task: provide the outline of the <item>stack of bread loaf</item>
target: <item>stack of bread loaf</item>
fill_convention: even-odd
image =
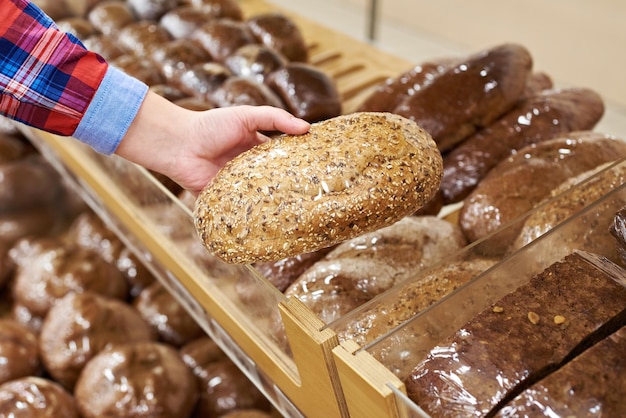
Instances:
[[[605,166],[587,182],[556,196],[546,205],[552,209],[526,219],[525,227],[544,217],[574,208],[583,209],[544,239],[528,243],[527,251],[514,254],[498,268],[482,277],[482,284],[457,295],[456,303],[469,307],[476,314],[465,315],[445,332],[433,332],[425,345],[413,350],[408,343],[396,351],[389,362],[406,384],[408,396],[431,417],[495,416],[502,417],[537,416],[577,416],[620,415],[624,409],[625,384],[622,375],[626,369],[624,354],[626,347],[626,276],[624,252],[625,235],[624,220],[626,194],[623,184],[624,163]],[[498,294],[484,305],[479,294]],[[425,319],[408,332],[429,328]],[[380,348],[381,352],[391,345],[390,341]],[[529,231],[538,234],[543,233],[530,227]]]
[[[528,225],[494,233],[551,197],[551,191],[568,180],[575,184],[592,175],[596,168],[626,156],[626,141],[592,130],[605,112],[603,100],[589,88],[555,88],[549,76],[534,70],[530,52],[518,44],[502,44],[470,55],[420,64],[375,87],[366,97],[357,112],[313,124],[311,133],[296,139],[283,136],[234,160],[209,184],[196,203],[196,227],[209,251],[230,263],[253,263],[287,295],[299,298],[328,324],[392,288],[402,302],[410,297],[412,302],[370,309],[339,328],[340,335],[365,343],[403,322],[539,235],[528,237],[540,228],[530,222],[541,222],[544,232],[582,208],[572,202],[551,219],[537,210]],[[371,162],[370,142],[378,144],[377,157],[406,159],[406,165],[417,164],[432,182],[426,186],[424,180],[401,186],[420,193],[422,199],[411,199],[411,210],[398,211],[394,204],[403,194],[390,183],[355,183],[353,172],[364,171],[336,157],[348,154],[350,163]],[[398,155],[382,146],[393,143],[398,126],[406,126],[404,137],[419,137],[418,128],[424,128],[419,141],[427,145],[412,153],[405,151]],[[435,217],[443,205],[462,203],[457,220]],[[451,260],[451,256],[470,243],[482,241],[474,256]],[[377,170],[391,178],[397,175],[383,163]],[[448,257],[448,262],[425,275],[425,271]],[[241,284],[242,298],[251,298],[250,291]],[[387,211],[369,209],[383,201]],[[290,155],[289,165],[273,156]],[[600,194],[616,183],[608,182],[604,188],[594,187]],[[323,151],[329,160],[310,158]],[[367,218],[369,225],[359,224],[358,217]],[[333,160],[343,168],[335,171]],[[375,223],[373,217],[388,221]],[[556,212],[547,205],[543,210]]]
[[[626,385],[622,376],[626,369],[624,354],[626,347],[626,270],[595,254],[575,251],[553,264],[483,310],[430,350],[424,358],[416,362],[405,380],[408,396],[432,417],[462,417],[579,416],[620,415],[625,407]]]
[[[397,327],[574,214],[625,180],[620,167],[571,194],[560,194],[626,154],[626,142],[608,133],[593,131],[605,112],[603,99],[588,87],[556,87],[549,75],[535,69],[531,54],[524,46],[507,42],[465,56],[445,57],[410,67],[371,89],[353,114],[343,115],[341,97],[332,78],[311,64],[306,41],[292,20],[277,12],[245,18],[235,1],[195,0],[90,2],[59,23],[120,68],[141,79],[166,98],[195,109],[246,104],[280,106],[313,123],[310,134],[297,137],[281,136],[234,159],[206,188],[195,203],[195,220],[201,241],[212,254],[228,263],[251,264],[288,296],[298,298],[344,338],[366,344]],[[601,254],[620,264],[619,250],[591,225],[572,238],[567,248]],[[574,254],[535,279],[580,270],[580,280],[598,276],[592,256]],[[495,404],[475,408],[489,412],[524,394],[516,392],[477,393],[478,403],[491,399]],[[417,371],[406,383],[415,401],[422,404],[417,382],[430,382]],[[239,296],[249,303],[257,296],[246,281],[238,284]],[[441,207],[459,205],[454,217],[439,218]],[[564,357],[582,350],[580,341],[571,340]],[[275,338],[286,343],[277,317]],[[488,311],[467,326],[481,327]],[[519,292],[555,293],[538,287]],[[455,345],[462,336],[452,336],[448,344]],[[519,340],[524,340],[527,329],[521,326]],[[472,250],[456,257],[470,243]],[[541,372],[528,382],[539,383]],[[569,289],[576,285],[557,283]],[[486,387],[477,377],[477,387]],[[516,227],[505,227],[517,219]]]
[[[146,416],[175,418],[217,416],[260,418],[275,416],[267,399],[202,330],[187,312],[146,269],[107,225],[88,208],[79,197],[18,131],[0,132],[0,193],[2,197],[2,216],[0,240],[0,358],[0,416],[59,417]]]

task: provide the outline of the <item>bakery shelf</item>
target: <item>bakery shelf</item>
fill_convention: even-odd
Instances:
[[[116,157],[101,157],[77,142],[30,130],[25,133],[41,152],[69,182],[92,208],[118,234],[120,238],[183,305],[203,328],[259,387],[285,416],[313,416],[308,407],[332,416],[341,416],[342,405],[337,401],[335,382],[331,381],[335,374],[329,361],[330,349],[337,344],[335,336],[329,331],[320,331],[322,325],[296,302],[286,300],[284,296],[260,277],[256,277],[252,269],[241,266],[228,265],[203,254],[199,259],[189,249],[197,240],[190,211],[185,207],[158,182],[141,168]],[[290,348],[293,355],[285,354],[267,331],[270,312],[278,310],[280,305],[287,333],[294,341]],[[254,305],[241,304],[236,294],[235,285],[242,279],[251,280],[257,288],[254,292],[261,297]]]
[[[204,329],[236,363],[285,416],[348,416],[332,356],[332,349],[338,345],[337,336],[296,299],[288,299],[250,266],[228,265],[212,257],[201,248],[194,229],[191,211],[148,172],[115,156],[105,157],[75,141],[27,128],[24,133],[85,200],[190,313]],[[341,96],[344,114],[353,111],[368,89],[408,65],[404,60],[376,51],[369,45],[332,31],[284,10],[301,29],[306,39],[310,39],[310,62],[334,78]],[[247,16],[278,9],[266,2],[251,0],[239,2]],[[289,343],[289,350],[276,342],[271,330],[272,322],[281,317]],[[255,300],[241,300],[235,287],[243,282],[253,289]]]
[[[400,288],[393,289],[331,324],[326,324],[295,298],[287,298],[251,267],[227,265],[199,250],[190,209],[185,206],[147,171],[116,157],[102,157],[76,141],[29,129],[25,132],[47,158],[76,188],[79,193],[186,308],[204,329],[266,395],[285,417],[322,417],[419,416],[419,409],[406,398],[402,375],[385,354],[386,344],[400,344],[400,337],[412,332],[412,327],[426,323],[437,324],[437,314],[489,279],[478,279],[414,318],[408,319],[387,335],[372,335],[358,343],[352,339],[341,340],[340,335],[350,321],[374,308],[383,298],[395,298]],[[353,112],[376,84],[409,68],[412,63],[318,24],[287,10],[280,10],[294,20],[309,42],[311,63],[331,76],[335,81],[342,98],[343,113]],[[615,134],[626,133],[626,117],[619,111],[609,109],[597,130]],[[243,0],[239,2],[247,16],[280,9],[263,0]],[[289,351],[276,341],[271,329],[276,318],[281,318],[289,343]],[[491,237],[452,256],[447,262],[472,256],[489,244]],[[244,282],[254,290],[255,301],[242,300],[236,286]],[[502,271],[516,258],[510,257],[478,277],[490,277],[492,271]],[[428,343],[424,342],[422,350],[427,350]]]
[[[461,260],[492,254],[493,240],[501,244],[501,237],[520,231],[525,222],[530,222],[541,214],[557,208],[567,207],[579,199],[580,190],[597,187],[595,182],[603,181],[612,183],[609,191],[585,202],[584,207],[549,231],[519,249],[515,246],[494,265],[480,273],[466,284],[426,309],[361,345],[345,340],[334,351],[346,398],[352,416],[367,416],[367,410],[378,409],[380,416],[427,417],[426,413],[408,397],[403,383],[413,368],[441,341],[452,334],[475,315],[549,266],[575,251],[580,250],[600,255],[623,267],[626,261],[620,257],[618,240],[608,231],[617,212],[626,205],[626,184],[623,180],[626,172],[626,160],[621,160],[608,165],[592,176],[570,189],[555,196],[503,228],[497,233],[471,245],[420,275],[425,277],[442,265],[451,265]],[[334,324],[340,330],[360,318],[374,315],[380,306],[390,307],[401,298],[402,284],[384,294],[341,320],[347,324]],[[359,392],[372,391],[373,395],[367,398],[359,398]]]

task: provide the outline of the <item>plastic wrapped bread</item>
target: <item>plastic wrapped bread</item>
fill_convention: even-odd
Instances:
[[[510,396],[529,382],[533,382],[565,363],[569,359],[626,324],[626,271],[605,259],[589,253],[576,252],[555,263],[477,315],[446,340],[437,345],[415,369],[406,380],[407,394],[425,411],[435,417],[476,417],[489,416]]]

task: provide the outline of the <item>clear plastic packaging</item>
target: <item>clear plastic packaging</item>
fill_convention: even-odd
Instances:
[[[560,224],[520,249],[515,249],[501,260],[452,293],[385,334],[369,342],[363,349],[372,355],[403,381],[407,380],[413,369],[429,355],[433,355],[435,347],[456,333],[479,313],[488,309],[496,302],[519,287],[529,282],[532,277],[539,274],[552,264],[579,250],[596,254],[604,259],[594,261],[596,268],[610,271],[610,275],[617,277],[624,274],[618,267],[610,267],[623,262],[618,255],[618,242],[610,232],[610,228],[618,211],[626,205],[626,185],[621,174],[626,168],[626,161],[620,161],[606,167],[582,183],[558,195],[508,226],[518,228],[532,218],[544,211],[565,207],[577,199],[586,188],[592,193],[599,191],[599,182],[608,180],[609,188],[592,199],[585,201],[583,207],[573,208],[574,212],[570,216],[559,219]],[[397,395],[397,403],[408,416],[422,417],[427,415],[415,401],[405,395]],[[475,255],[480,249],[483,240],[467,248],[460,254],[454,255],[453,260],[461,260]],[[491,384],[506,384],[506,378],[501,380]],[[546,321],[561,321],[554,318],[540,319]],[[387,303],[382,296],[376,303]],[[529,322],[537,319],[529,313]],[[452,260],[446,260],[441,264],[450,264]],[[391,292],[384,297],[394,297]],[[470,416],[466,409],[463,416]]]
[[[594,343],[615,331],[617,324],[626,322],[626,271],[613,266],[606,260],[585,252],[575,252],[556,262],[530,280],[479,313],[430,351],[424,360],[417,364],[405,381],[408,396],[433,415],[456,417],[465,416],[489,416],[516,394],[519,389],[551,372]]]
[[[623,328],[604,339],[563,367],[525,390],[517,396],[495,415],[499,417],[534,416],[540,414],[566,417],[579,415],[583,412],[585,416],[620,416],[625,411],[624,396],[626,392],[626,381],[623,377],[626,370],[626,328]]]

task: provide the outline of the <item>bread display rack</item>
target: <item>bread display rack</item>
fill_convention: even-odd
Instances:
[[[285,416],[347,416],[347,408],[342,397],[331,351],[338,345],[338,337],[296,300],[288,300],[250,268],[219,264],[220,275],[246,276],[257,283],[263,304],[270,310],[280,309],[293,354],[285,354],[263,330],[267,328],[257,312],[236,302],[234,281],[217,280],[213,271],[193,261],[182,249],[188,240],[196,240],[191,213],[145,170],[115,157],[103,158],[78,142],[30,129],[26,134],[61,173],[75,184],[79,193],[178,299],[206,331],[257,385]],[[360,43],[297,16],[293,16],[306,38],[314,41],[310,46],[312,63],[334,77],[343,99],[344,112],[351,112],[363,91],[408,65],[404,60],[373,50],[369,45]],[[276,9],[265,2],[251,0],[240,3],[247,16]],[[173,219],[178,223],[174,228],[163,227]],[[160,218],[169,211],[168,219]]]
[[[469,285],[384,336],[363,346],[351,340],[340,342],[338,333],[342,326],[357,315],[375,307],[384,297],[394,298],[393,289],[334,324],[326,324],[295,298],[287,298],[250,266],[227,265],[207,255],[198,258],[190,249],[197,241],[191,212],[146,170],[116,157],[102,157],[76,141],[30,129],[24,132],[55,167],[76,189],[93,210],[100,216],[189,312],[203,328],[272,402],[282,415],[292,417],[391,417],[426,416],[408,397],[401,377],[407,373],[396,363],[402,354],[402,345],[409,341],[425,353],[433,344],[428,338],[406,338],[447,332],[512,287],[512,282],[492,292],[483,291],[508,269],[526,266],[535,272],[561,255],[553,253],[550,260],[538,260],[543,248],[552,246],[579,225],[588,222],[602,202],[595,203],[558,230],[536,241],[528,251],[521,251],[490,269]],[[352,113],[373,86],[409,67],[411,63],[284,10],[297,23],[310,45],[311,63],[333,77],[342,98],[343,113]],[[278,344],[270,333],[270,320],[280,315],[289,344],[289,350]],[[277,9],[274,5],[258,0],[242,0],[241,5],[247,16]],[[236,284],[244,280],[255,285],[257,298],[253,304],[242,302],[237,295]],[[488,244],[489,238],[452,257],[467,257]],[[626,199],[626,189],[621,185],[610,196]],[[608,210],[616,210],[619,200],[612,199]],[[612,116],[620,126],[626,126],[621,116]],[[522,276],[527,280],[530,270]]]
[[[551,230],[520,249],[507,255],[500,261],[478,275],[465,285],[382,336],[361,346],[353,341],[343,341],[334,351],[344,394],[353,416],[368,416],[368,411],[378,411],[383,402],[370,391],[377,387],[376,395],[381,396],[386,390],[393,393],[395,400],[387,399],[390,405],[396,404],[385,413],[392,410],[399,416],[421,418],[429,416],[408,397],[404,388],[381,376],[380,363],[402,382],[417,364],[434,348],[476,315],[551,265],[578,251],[588,252],[602,256],[606,265],[598,268],[611,270],[616,262],[624,266],[624,259],[619,256],[621,245],[609,231],[615,216],[626,204],[626,184],[623,177],[626,172],[626,160],[619,160],[605,166],[594,175],[570,189],[552,198],[491,236],[471,244],[458,253],[446,258],[432,268],[419,274],[425,276],[441,267],[488,254],[499,237],[519,228],[555,208],[562,208],[581,201],[581,196],[589,191],[593,198],[579,205],[583,208]],[[402,298],[402,284],[348,314],[331,326],[339,333],[344,323],[377,311],[379,306],[391,306]],[[604,193],[592,191],[602,182],[612,183],[609,191]],[[619,269],[618,278],[623,282],[626,277],[624,269]],[[363,396],[369,391],[371,396]]]

